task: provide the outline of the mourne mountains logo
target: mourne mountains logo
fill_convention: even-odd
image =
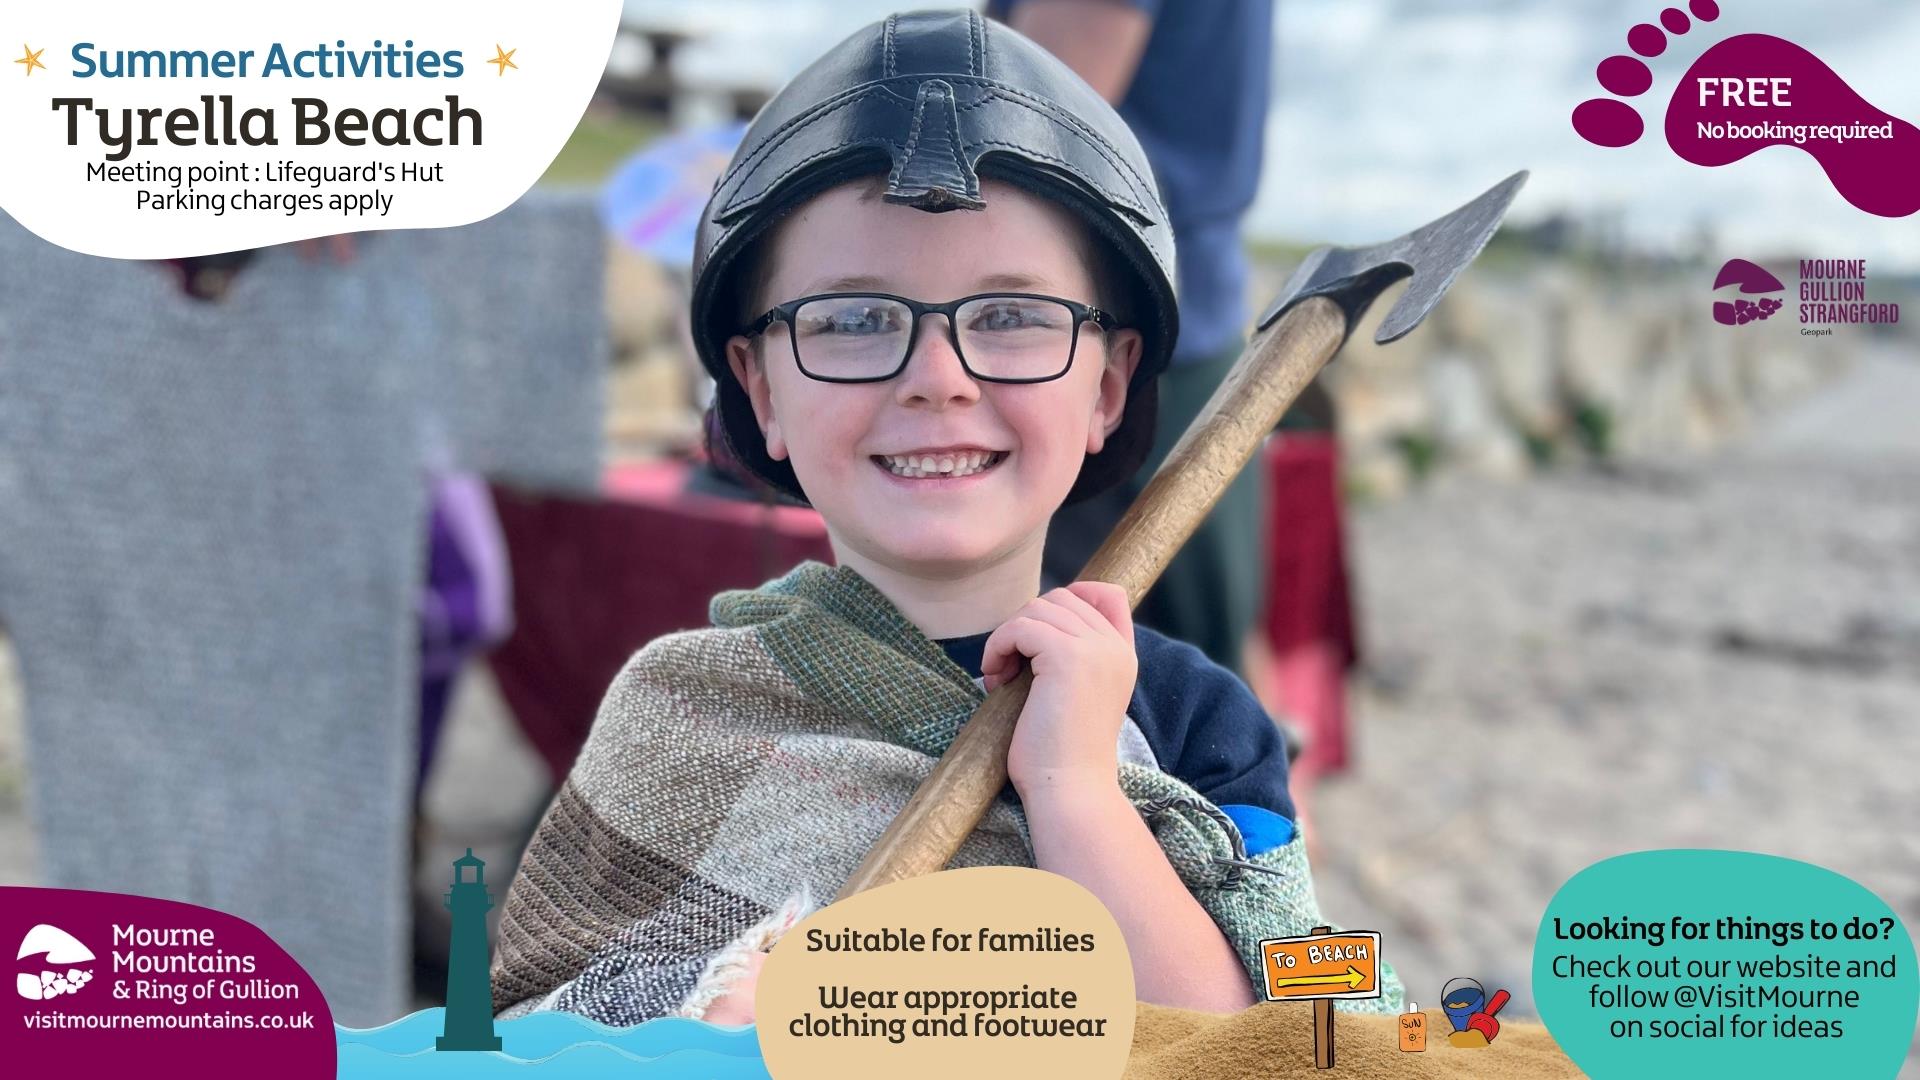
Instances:
[[[58,927],[42,923],[32,927],[24,937],[17,951],[16,961],[42,954],[42,970],[37,974],[21,971],[16,975],[16,990],[21,997],[31,1000],[45,1000],[69,993],[76,993],[92,979],[92,972],[72,965],[91,963],[96,957],[83,943]],[[68,970],[63,974],[51,969],[64,965]]]

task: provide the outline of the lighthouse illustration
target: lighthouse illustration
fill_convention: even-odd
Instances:
[[[468,848],[465,856],[454,861],[455,877],[444,903],[452,913],[447,992],[443,1033],[436,1041],[437,1051],[498,1051],[503,1042],[493,1031],[492,998],[489,966],[490,955],[484,914],[493,906],[484,883],[484,863]],[[468,867],[472,870],[471,880],[467,880]]]

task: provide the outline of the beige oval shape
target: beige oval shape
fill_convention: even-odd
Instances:
[[[1027,867],[977,867],[945,871],[887,885],[832,904],[791,929],[772,950],[759,979],[755,997],[756,1026],[766,1066],[776,1080],[838,1080],[851,1076],[914,1076],[915,1080],[1049,1074],[1093,1078],[1121,1076],[1129,1052],[1135,1017],[1134,982],[1125,942],[1113,917],[1092,893],[1065,877]]]

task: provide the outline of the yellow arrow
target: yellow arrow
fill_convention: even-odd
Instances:
[[[1350,964],[1344,975],[1330,977],[1325,975],[1305,976],[1272,980],[1271,985],[1276,988],[1285,986],[1334,985],[1345,983],[1352,989],[1358,989],[1366,980],[1366,975]]]

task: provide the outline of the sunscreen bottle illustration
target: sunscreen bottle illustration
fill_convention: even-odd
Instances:
[[[1408,1001],[1407,1010],[1399,1016],[1399,1049],[1404,1052],[1423,1052],[1426,1048],[1426,1037],[1425,1014],[1419,1011],[1416,1003]]]

